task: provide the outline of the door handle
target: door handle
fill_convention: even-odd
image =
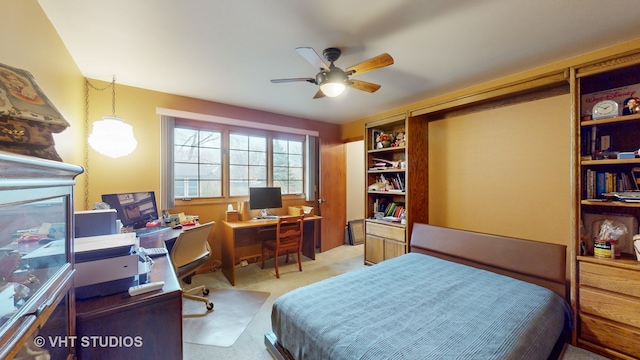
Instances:
[[[318,199],[318,203],[321,204],[326,202],[326,199]]]

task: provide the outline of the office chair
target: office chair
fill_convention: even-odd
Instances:
[[[205,224],[181,231],[171,250],[170,257],[176,275],[182,284],[185,278],[192,275],[198,267],[207,262],[211,254],[211,250],[207,240],[215,222],[212,221]],[[194,288],[188,289],[183,288],[183,297],[198,301],[203,301],[206,305],[207,310],[212,310],[214,306],[207,298],[192,294],[201,290],[204,296],[209,295],[209,290],[204,286],[199,286]]]
[[[301,255],[303,235],[303,221],[304,215],[298,216],[285,216],[278,219],[276,230],[276,238],[273,240],[265,240],[262,244],[262,267],[264,270],[265,260],[265,249],[268,256],[269,251],[274,253],[274,260],[276,275],[279,279],[278,257],[282,252],[286,253],[286,258],[285,262],[289,261],[289,253],[297,252],[297,256],[299,271],[302,271],[301,260]]]

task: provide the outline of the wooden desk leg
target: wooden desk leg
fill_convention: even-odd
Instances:
[[[232,286],[235,286],[235,230],[225,225],[225,235],[222,244],[222,271],[225,276],[229,281]]]
[[[316,234],[317,232],[317,221],[308,221],[304,222],[303,226],[304,230],[302,250],[303,255],[310,259],[315,260],[315,251],[317,240]]]

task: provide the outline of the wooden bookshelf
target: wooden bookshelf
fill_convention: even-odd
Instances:
[[[594,65],[574,69],[575,101],[578,105],[576,109],[575,120],[578,125],[577,181],[579,194],[578,209],[579,225],[592,229],[594,225],[587,223],[590,219],[604,217],[615,219],[634,217],[637,221],[640,217],[640,203],[619,201],[608,199],[601,194],[603,184],[594,189],[593,174],[612,174],[613,179],[632,177],[631,184],[624,180],[605,183],[606,192],[636,191],[636,184],[632,173],[634,168],[640,166],[640,158],[621,159],[613,158],[602,158],[600,151],[619,152],[634,152],[640,148],[640,113],[624,115],[622,111],[625,99],[615,98],[619,105],[619,116],[595,120],[587,119],[596,99],[586,107],[583,98],[611,98],[620,88],[640,88],[640,54],[632,54],[614,60],[610,59]],[[615,245],[620,251],[620,256],[615,256],[614,250],[612,257],[594,256],[593,246],[594,236],[581,236],[582,231],[576,230],[577,235],[574,242],[575,272],[572,276],[575,289],[575,298],[572,302],[577,320],[576,344],[612,359],[640,358],[640,315],[636,309],[640,309],[640,264],[629,244],[633,241],[627,239]],[[601,149],[600,136],[608,137],[609,149]],[[638,233],[639,228],[627,229],[629,238]]]
[[[374,264],[406,253],[409,248],[409,241],[413,222],[428,222],[428,190],[427,186],[428,170],[427,122],[424,116],[411,117],[404,113],[365,123],[365,153],[366,179],[365,264]],[[381,133],[392,139],[389,144],[380,145],[376,140]],[[389,204],[396,204],[395,214],[385,212],[393,207]],[[399,207],[403,208],[401,212],[397,212]],[[399,133],[399,141],[395,141]],[[382,181],[389,179],[388,183]]]

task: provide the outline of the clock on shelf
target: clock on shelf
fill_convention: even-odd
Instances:
[[[595,104],[592,110],[592,119],[602,119],[607,118],[614,117],[619,115],[619,106],[617,102],[612,100],[604,100]]]

